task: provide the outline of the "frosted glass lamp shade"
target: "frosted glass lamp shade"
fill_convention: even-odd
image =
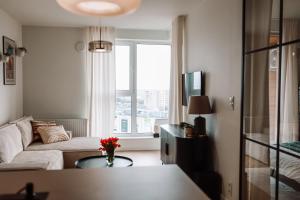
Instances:
[[[127,14],[134,12],[140,6],[141,0],[56,0],[59,5],[66,10],[76,14],[91,16],[115,16]]]

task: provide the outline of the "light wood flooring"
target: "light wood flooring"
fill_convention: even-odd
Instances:
[[[162,164],[161,160],[160,159],[160,151],[125,151],[123,152],[117,152],[114,154],[121,156],[125,156],[131,158],[133,161],[134,162],[133,167],[146,166],[161,166]]]

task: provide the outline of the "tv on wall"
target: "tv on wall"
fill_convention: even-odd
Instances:
[[[182,90],[183,88],[182,95],[182,105],[187,106],[188,106],[189,97],[192,96],[201,96],[205,95],[205,79],[204,74],[202,71],[198,71],[196,72],[186,73],[182,75]]]

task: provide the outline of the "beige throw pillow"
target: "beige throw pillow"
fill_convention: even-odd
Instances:
[[[31,121],[32,129],[33,137],[33,141],[37,141],[41,139],[41,138],[40,134],[38,130],[39,127],[43,127],[56,126],[56,125],[55,121],[39,121],[33,120]]]
[[[66,132],[63,126],[43,126],[38,128],[38,131],[41,137],[44,144],[56,143],[59,142],[64,141],[68,141],[70,138]]]

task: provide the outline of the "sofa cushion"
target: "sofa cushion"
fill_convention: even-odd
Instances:
[[[51,126],[47,127],[40,127],[38,128],[38,132],[39,132],[43,142],[45,144],[57,143],[58,142],[67,141],[70,139],[63,126]]]
[[[32,151],[51,150],[60,150],[66,152],[86,151],[97,151],[99,148],[100,147],[99,142],[99,138],[78,137],[77,137],[75,137],[70,140],[56,143],[48,144],[44,144],[41,142],[35,142],[33,143],[24,150],[28,151]]]
[[[39,121],[33,120],[35,121],[31,121],[32,128],[33,132],[33,140],[36,141],[41,140],[41,138],[40,134],[38,130],[41,126],[42,127],[57,126],[56,125],[55,121],[47,121],[49,122],[43,121]]]
[[[45,166],[46,171],[47,170],[59,170],[63,169],[63,155],[61,151],[55,150],[49,150],[45,151],[24,151],[20,153],[15,157],[11,163],[12,164],[19,164],[24,165],[24,168],[29,166],[33,167],[34,166],[38,167]]]
[[[9,124],[0,128],[0,163],[4,162],[7,163],[11,162],[17,154],[18,154],[23,151],[23,148],[21,134],[19,130],[15,124]]]
[[[31,144],[33,141],[33,135],[31,123],[31,119],[32,120],[34,119],[30,116],[31,117],[26,117],[16,122],[17,127],[19,128],[22,135],[22,142],[25,149],[29,144]]]

